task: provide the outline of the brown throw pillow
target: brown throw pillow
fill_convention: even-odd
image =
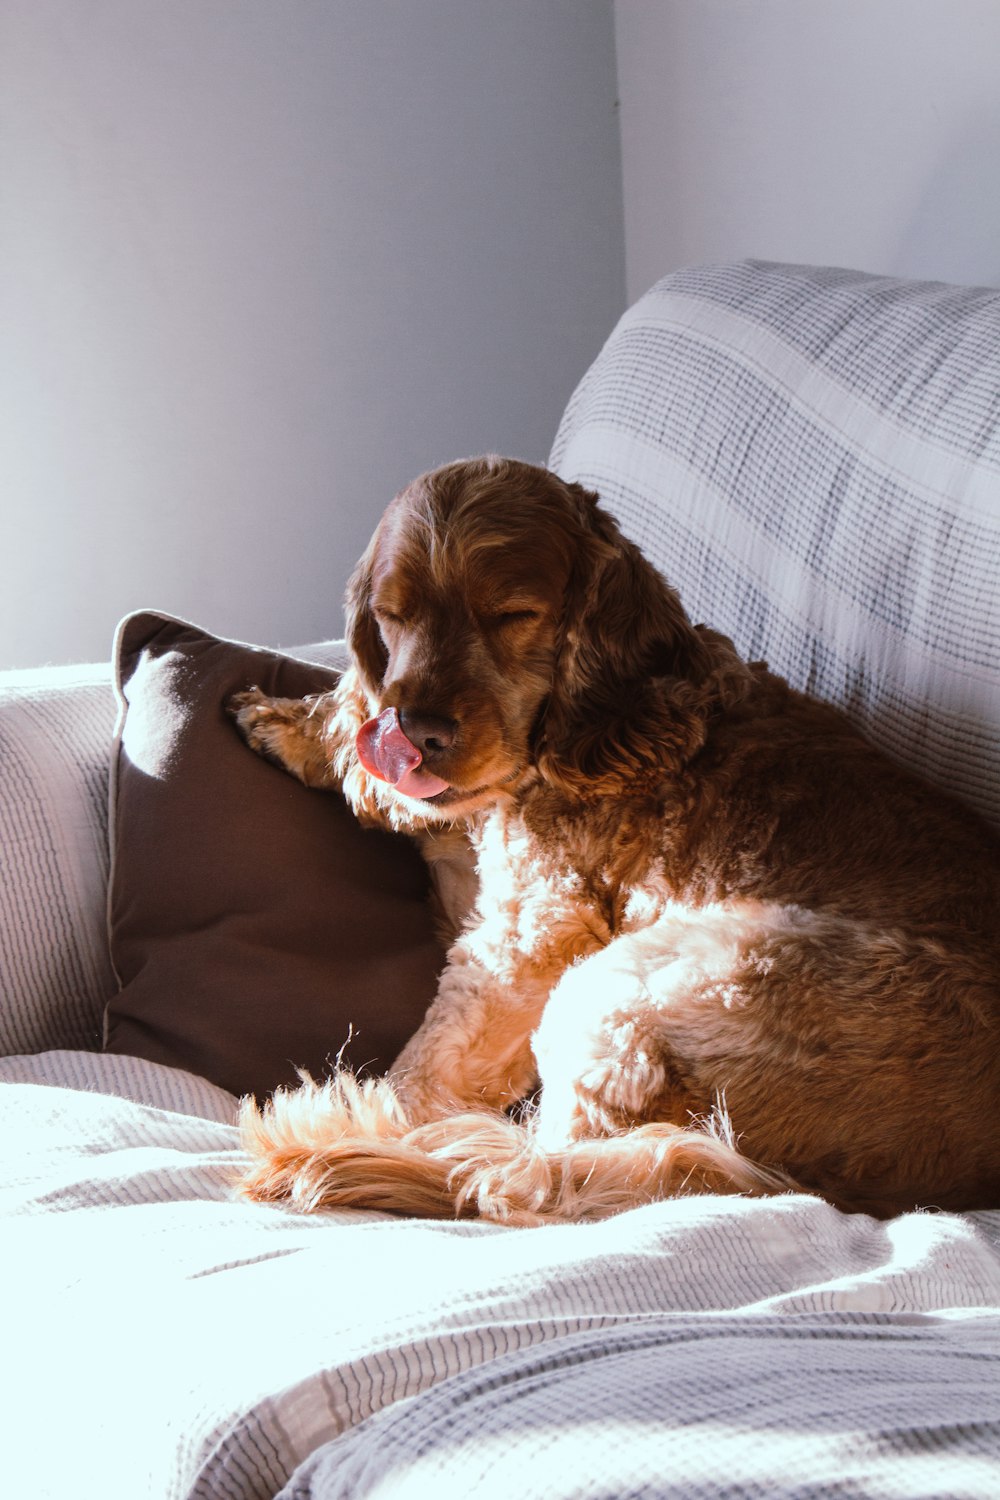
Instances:
[[[112,957],[121,988],[105,1011],[105,1048],[194,1071],[236,1094],[265,1095],[280,1083],[296,1084],[296,1065],[320,1077],[339,1054],[357,1070],[384,1071],[419,1024],[433,995],[444,955],[434,936],[425,866],[407,838],[360,827],[338,794],[312,791],[247,749],[223,708],[231,694],[255,684],[271,695],[300,696],[335,684],[336,671],[210,635],[192,625],[155,613],[128,616],[115,637],[115,662],[122,717],[112,765],[109,924]]]

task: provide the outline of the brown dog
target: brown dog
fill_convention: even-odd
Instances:
[[[387,1080],[357,1081],[345,1073],[244,1109],[245,1139],[256,1160],[245,1190],[262,1199],[289,1196],[303,1207],[359,1205],[430,1215],[480,1214],[516,1223],[604,1214],[681,1191],[816,1191],[843,1208],[886,1215],[922,1204],[957,1209],[1000,1205],[1000,841],[971,814],[893,765],[833,709],[800,695],[759,664],[745,664],[725,637],[689,621],[676,595],[583,489],[521,462],[487,459],[452,465],[415,481],[390,505],[348,588],[348,635],[354,663],[333,694],[299,703],[244,693],[232,707],[245,738],[311,786],[340,786],[359,815],[419,835],[452,904],[466,899],[455,842],[472,844],[479,895],[451,950],[436,1000]],[[511,1112],[541,1086],[537,1107]]]

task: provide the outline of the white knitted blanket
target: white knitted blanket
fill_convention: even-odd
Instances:
[[[5,1296],[2,1372],[3,1494],[81,1499],[331,1500],[335,1497],[552,1497],[697,1496],[997,1496],[1000,1464],[1000,1215],[909,1215],[883,1225],[800,1196],[769,1200],[694,1198],[650,1206],[603,1223],[524,1230],[411,1221],[347,1212],[312,1219],[237,1201],[231,1190],[241,1162],[230,1096],[186,1074],[125,1058],[62,1051],[0,1063],[0,1128],[7,1150],[0,1199]]]

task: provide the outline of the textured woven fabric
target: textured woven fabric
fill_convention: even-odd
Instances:
[[[692,1198],[649,1206],[601,1223],[513,1231],[476,1223],[431,1223],[349,1211],[312,1217],[238,1201],[232,1189],[241,1164],[230,1095],[182,1072],[126,1057],[61,1052],[0,1062],[0,1136],[8,1145],[0,1186],[6,1285],[3,1392],[5,1493],[42,1499],[92,1493],[104,1500],[268,1500],[288,1484],[287,1499],[442,1496],[594,1497],[723,1495],[995,1496],[1000,1453],[1000,1215],[913,1214],[882,1224],[799,1195],[767,1200]]]
[[[656,1313],[627,1325],[565,1336],[451,1377],[417,1398],[385,1410],[305,1464],[278,1500],[421,1500],[431,1495],[528,1500],[718,1500],[722,1497],[889,1496],[991,1497],[995,1494],[1000,1442],[1000,1384],[997,1380],[998,1329],[993,1317],[912,1325],[890,1316],[762,1319],[711,1314],[698,1318]]]
[[[1000,291],[888,280],[846,271],[748,263],[674,273],[656,286],[625,315],[569,403],[550,460],[557,472],[591,486],[679,591],[691,616],[730,633],[745,656],[764,659],[796,685],[843,706],[870,735],[906,765],[940,782],[1000,825],[1000,297]]]
[[[88,1048],[100,1045],[102,1004],[114,988],[106,935],[108,757],[116,714],[108,666],[0,674],[0,1053],[29,1052],[55,1046]]]

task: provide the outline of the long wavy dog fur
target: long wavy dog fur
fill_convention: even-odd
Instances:
[[[243,693],[230,707],[247,742],[311,786],[341,789],[358,816],[419,838],[457,933],[427,1017],[386,1078],[360,1080],[343,1071],[243,1109],[243,1134],[254,1161],[243,1190],[260,1200],[289,1199],[307,1210],[348,1204],[428,1216],[478,1215],[516,1224],[602,1215],[675,1193],[815,1191],[842,1208],[884,1216],[922,1204],[958,1209],[1000,1205],[1000,842],[966,810],[892,764],[833,709],[799,694],[761,665],[744,663],[724,636],[690,622],[677,596],[588,492],[530,465],[489,457],[451,465],[417,479],[391,503],[348,587],[348,636],[354,662],[332,694],[299,702]],[[383,732],[419,767],[407,773],[377,749]]]

